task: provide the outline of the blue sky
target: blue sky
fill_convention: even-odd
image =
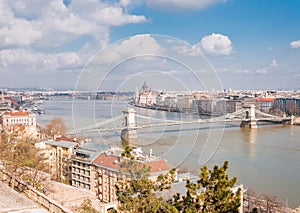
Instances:
[[[30,0],[26,1],[16,0],[2,0],[0,4],[0,87],[34,87],[57,88],[74,88],[79,75],[94,55],[100,50],[119,40],[140,34],[159,34],[171,36],[187,42],[207,58],[214,68],[224,88],[241,89],[263,89],[300,88],[300,1],[296,0],[184,0],[122,0],[118,1],[80,0],[73,1],[51,0]]]

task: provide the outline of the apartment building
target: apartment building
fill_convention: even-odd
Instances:
[[[72,179],[71,184],[76,187],[88,189],[94,192],[100,201],[104,203],[108,203],[115,202],[117,199],[115,191],[115,185],[118,180],[119,176],[119,171],[121,170],[120,163],[120,150],[115,150],[110,149],[98,153],[96,157],[90,157],[86,158],[82,157],[76,157],[72,159]],[[140,161],[140,163],[150,167],[150,179],[156,179],[159,174],[165,174],[171,169],[165,160],[158,160],[157,158],[153,158],[153,160],[149,161]]]
[[[71,181],[71,185],[80,188],[84,188],[90,190],[92,189],[91,172],[93,168],[92,162],[95,157],[104,150],[109,148],[105,145],[88,142],[88,143],[81,144],[76,150],[76,154],[73,156],[72,161],[72,166],[71,170],[72,172]]]
[[[55,179],[62,182],[69,182],[71,179],[71,163],[72,163],[71,159],[72,157],[75,153],[76,148],[78,147],[78,143],[74,142],[64,141],[47,141],[45,142],[46,146],[47,154],[49,157],[49,172],[52,176]]]

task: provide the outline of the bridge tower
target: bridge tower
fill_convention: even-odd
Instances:
[[[129,142],[132,140],[136,139],[137,137],[136,123],[135,118],[135,110],[132,108],[127,108],[122,111],[124,116],[124,123],[125,127],[121,132],[121,138]]]
[[[247,110],[246,112],[246,116],[244,120],[241,121],[240,127],[253,128],[257,128],[257,121],[255,115],[255,105],[253,104],[249,105],[245,105],[243,108]]]

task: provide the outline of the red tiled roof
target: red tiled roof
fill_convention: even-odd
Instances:
[[[63,136],[59,136],[55,138],[55,141],[66,141],[73,142],[77,142],[76,138],[69,138],[65,136],[61,135]]]
[[[158,161],[146,162],[145,165],[150,167],[150,172],[154,173],[155,172],[165,171],[167,170],[169,171],[171,169],[165,160],[160,160]]]
[[[274,102],[274,98],[256,98],[256,101],[261,102]]]
[[[100,154],[93,162],[93,163],[105,166],[106,167],[107,167],[119,170],[120,169],[120,165],[119,158],[115,156],[103,154]]]
[[[120,161],[119,157],[113,156],[112,155],[100,154],[93,162],[93,163],[107,167],[115,169],[120,170]],[[169,171],[170,169],[170,167],[169,166],[165,160],[159,160],[157,161],[145,162],[145,165],[150,167],[150,172],[153,173],[163,171]],[[141,163],[140,165],[142,165]]]
[[[24,111],[26,112],[22,111],[19,111],[15,112],[7,112],[3,113],[6,115],[15,116],[27,116],[31,113],[29,112],[28,112]]]

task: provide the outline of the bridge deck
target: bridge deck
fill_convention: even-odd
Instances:
[[[126,115],[120,115],[95,124],[84,128],[77,129],[76,133],[100,132],[111,131],[118,131],[126,128],[129,129],[138,129],[155,127],[168,126],[180,125],[197,124],[222,123],[242,121],[267,122],[272,122],[277,123],[290,121],[292,119],[289,117],[280,117],[272,115],[262,112],[258,110],[255,110],[255,116],[251,115],[251,119],[246,117],[246,113],[249,112],[249,109],[242,109],[242,110],[229,114],[222,116],[212,118],[208,119],[198,119],[183,121],[185,120],[167,120],[149,117],[141,115],[135,115],[135,125],[130,127],[125,126],[124,122]]]

